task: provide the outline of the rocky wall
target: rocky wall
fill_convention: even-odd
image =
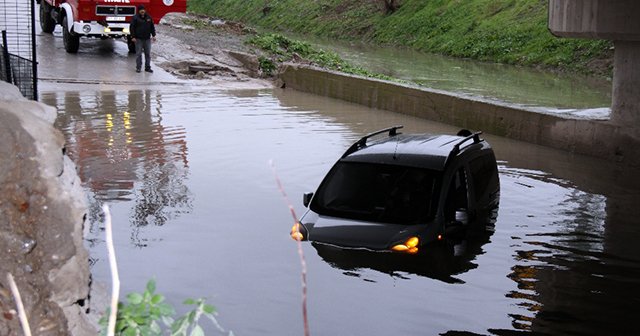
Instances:
[[[7,281],[7,273],[12,273],[19,288],[33,335],[96,335],[97,331],[87,320],[90,277],[87,251],[83,245],[83,227],[87,210],[86,199],[73,163],[64,153],[64,137],[52,126],[57,113],[54,108],[23,98],[15,86],[2,82],[0,86],[0,335],[23,335],[16,311],[16,306]]]

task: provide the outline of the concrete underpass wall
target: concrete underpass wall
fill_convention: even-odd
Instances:
[[[462,97],[445,92],[345,74],[316,68],[289,64],[282,69],[280,77],[286,88],[329,97],[363,105],[373,108],[382,109],[415,116],[439,122],[541,145],[617,161],[640,167],[640,131],[613,125],[607,121],[600,121],[570,118],[526,110],[521,108]]]
[[[23,335],[16,312],[16,304],[9,290],[6,273],[11,273],[14,277],[22,297],[33,335],[96,335],[97,331],[89,321],[86,314],[89,306],[89,291],[90,277],[87,251],[83,244],[83,226],[87,210],[86,199],[73,163],[63,152],[65,138],[52,126],[56,116],[56,109],[37,102],[25,100],[15,86],[0,81],[0,313],[0,335]]]

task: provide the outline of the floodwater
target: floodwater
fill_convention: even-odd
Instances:
[[[110,204],[115,225],[114,232],[123,293],[142,290],[146,281],[155,276],[159,289],[175,306],[188,297],[206,297],[218,308],[220,324],[238,335],[302,335],[301,270],[294,241],[288,236],[293,221],[268,163],[272,161],[299,217],[302,213],[301,194],[314,190],[333,163],[353,141],[369,131],[404,123],[406,132],[457,132],[455,128],[420,119],[287,90],[226,91],[186,86],[168,86],[146,90],[42,92],[41,101],[60,109],[56,124],[67,140],[67,149],[90,196],[91,212],[87,229],[94,279],[110,282],[99,204]],[[365,253],[354,253],[303,243],[307,266],[309,321],[312,335],[513,335],[523,332],[545,335],[639,335],[640,327],[635,321],[640,311],[640,232],[639,217],[640,183],[639,171],[594,159],[487,135],[499,159],[501,202],[495,231],[482,233],[451,250],[436,245],[420,257]],[[215,329],[203,321],[212,335]]]
[[[548,71],[509,65],[481,62],[443,56],[394,47],[378,47],[363,43],[328,40],[305,36],[300,39],[310,41],[319,48],[336,52],[347,61],[376,73],[380,73],[420,84],[426,87],[483,98],[495,101],[535,108],[542,108],[548,112],[577,114],[582,115],[608,116],[611,99],[611,82],[603,78],[596,78],[573,74],[560,74]]]

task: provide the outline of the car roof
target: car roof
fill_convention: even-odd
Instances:
[[[368,136],[355,143],[343,156],[341,161],[354,162],[389,164],[426,168],[434,170],[444,170],[449,157],[472,148],[475,144],[482,142],[484,146],[478,146],[481,148],[488,147],[487,143],[479,138],[477,133],[469,137],[449,135],[429,134],[401,134],[394,131],[386,137],[367,143]],[[463,142],[469,145],[460,149]],[[466,143],[466,139],[473,139],[473,141]],[[378,131],[376,135],[382,133]]]

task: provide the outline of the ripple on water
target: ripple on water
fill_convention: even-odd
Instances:
[[[332,164],[352,141],[367,132],[393,124],[404,124],[419,131],[455,131],[423,120],[291,92],[251,91],[224,92],[203,90],[185,92],[175,89],[157,90],[43,93],[42,101],[59,109],[56,125],[67,139],[67,152],[75,162],[84,187],[92,195],[91,251],[96,277],[100,279],[104,258],[97,203],[111,203],[115,219],[131,225],[120,226],[116,234],[127,256],[122,262],[122,275],[130,281],[143,283],[154,273],[173,295],[187,297],[215,292],[223,324],[241,335],[259,329],[261,334],[291,334],[299,332],[299,269],[295,249],[287,235],[291,217],[277,190],[267,162],[273,160],[296,210],[301,211],[299,195],[315,188]],[[511,165],[507,156],[500,161],[501,202],[495,227],[455,246],[430,247],[424,255],[414,259],[356,251],[347,252],[324,246],[304,245],[309,269],[310,311],[314,332],[321,334],[360,334],[385,335],[399,332],[437,334],[459,331],[481,334],[508,334],[514,331],[532,331],[544,334],[630,334],[640,328],[632,324],[640,299],[640,256],[636,247],[640,232],[635,224],[638,189],[611,182],[620,193],[612,193],[587,179],[580,184],[527,165]],[[493,145],[499,153],[503,146],[518,146],[517,155],[527,155],[531,147],[497,138]],[[542,161],[551,154],[536,148]],[[247,311],[257,312],[247,324]]]

